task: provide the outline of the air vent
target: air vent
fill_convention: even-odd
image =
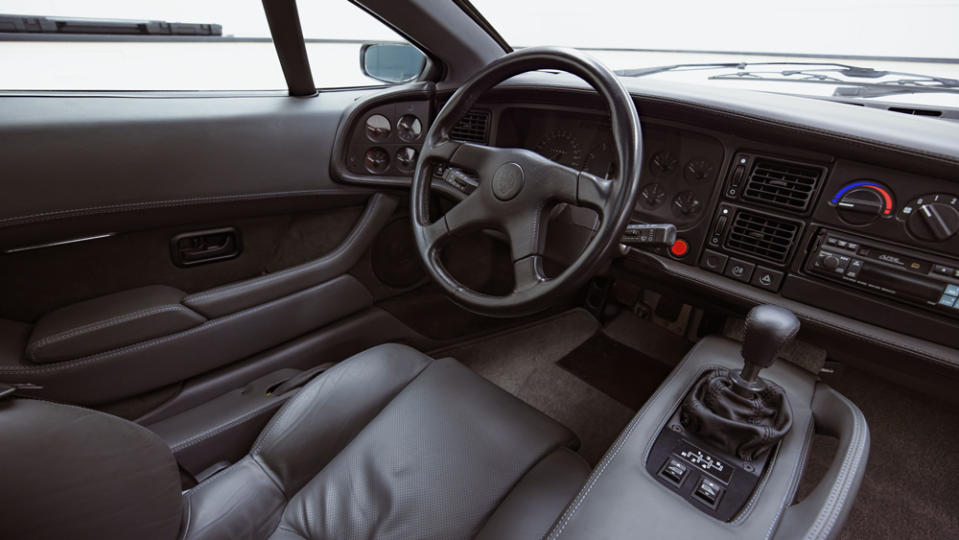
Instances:
[[[892,111],[907,114],[919,116],[939,117],[942,116],[942,112],[938,110],[925,109],[921,109],[901,107],[889,107],[888,111]]]
[[[748,254],[777,263],[785,263],[799,231],[799,224],[751,212],[740,210],[736,214],[725,243],[726,248]]]
[[[476,110],[474,109],[467,112],[451,131],[451,138],[461,141],[485,144],[488,142],[488,130],[490,115],[489,111]]]
[[[805,211],[809,206],[823,172],[821,168],[762,158],[757,158],[744,188],[742,198],[754,201],[779,208],[800,212]]]

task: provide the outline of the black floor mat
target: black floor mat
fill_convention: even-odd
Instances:
[[[672,367],[620,343],[601,333],[594,336],[572,351],[558,362],[560,366],[621,403],[635,410],[640,409],[670,373]]]

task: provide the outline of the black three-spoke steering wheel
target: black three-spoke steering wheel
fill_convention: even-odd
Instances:
[[[628,222],[639,191],[642,157],[641,123],[630,96],[615,75],[597,61],[577,50],[547,47],[525,48],[494,61],[459,88],[442,108],[426,136],[414,174],[411,201],[412,223],[418,250],[429,273],[455,302],[477,313],[496,316],[517,316],[540,311],[593,276],[618,247],[619,240]],[[616,178],[606,179],[553,162],[528,149],[493,147],[451,140],[451,129],[488,89],[517,74],[542,69],[562,70],[582,78],[604,98],[609,108],[618,166]],[[463,286],[447,270],[440,260],[440,248],[450,237],[479,229],[498,229],[509,238],[515,277],[514,291],[505,296],[490,296]],[[601,215],[598,231],[577,259],[557,277],[547,280],[542,269],[547,210],[560,201],[591,208]],[[463,181],[459,187],[466,197],[435,222],[429,217],[429,196],[434,167],[439,163],[476,173],[480,179],[477,187]]]

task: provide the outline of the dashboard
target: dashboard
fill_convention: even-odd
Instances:
[[[928,167],[876,153],[862,145],[835,145],[815,137],[799,140],[794,133],[776,126],[746,127],[733,118],[708,118],[678,107],[638,101],[643,127],[643,187],[633,215],[634,222],[676,224],[683,249],[633,248],[620,266],[628,273],[649,273],[652,260],[667,277],[729,297],[750,297],[816,309],[950,348],[959,347],[959,211],[959,177],[928,174]],[[482,144],[530,149],[554,161],[607,178],[616,178],[617,169],[608,117],[599,101],[562,93],[518,90],[501,92],[475,106],[453,131],[452,137]],[[403,151],[415,162],[419,138],[399,137],[407,128],[398,124],[405,115],[416,115],[423,133],[443,99],[403,99],[389,103],[359,104],[346,122],[348,132],[334,176],[345,182],[385,185],[408,185],[412,170],[397,153]],[[374,114],[385,116],[390,127],[369,126]]]

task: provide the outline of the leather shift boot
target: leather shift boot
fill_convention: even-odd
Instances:
[[[752,399],[741,396],[734,389],[730,370],[718,369],[703,375],[683,402],[681,412],[681,423],[689,430],[708,442],[745,461],[754,461],[762,456],[786,435],[791,426],[792,418],[791,409],[782,387],[764,380],[764,388],[756,393]]]

